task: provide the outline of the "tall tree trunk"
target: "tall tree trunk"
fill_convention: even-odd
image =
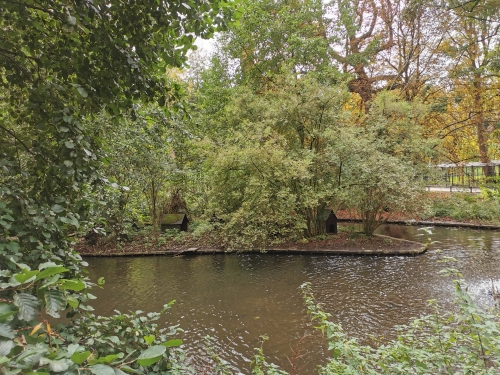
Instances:
[[[483,103],[481,95],[483,90],[482,79],[480,73],[474,74],[473,89],[474,90],[473,97],[473,111],[472,122],[476,130],[477,135],[478,149],[481,163],[489,163],[490,159],[488,153],[488,136],[484,118]],[[492,172],[490,167],[484,165],[483,172],[485,176],[490,176]]]
[[[365,112],[368,112],[372,98],[373,94],[373,90],[372,83],[370,79],[366,73],[364,66],[360,64],[355,67],[355,71],[357,78],[349,82],[349,91],[357,93],[361,97],[363,104]]]

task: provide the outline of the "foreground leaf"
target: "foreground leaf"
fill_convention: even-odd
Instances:
[[[183,341],[179,339],[172,339],[174,340],[170,340],[161,344],[162,345],[166,347],[175,347],[179,346],[183,344]]]
[[[101,364],[97,364],[93,366],[92,366],[89,368],[92,373],[96,375],[115,375],[115,372],[113,368],[109,366]]]
[[[90,351],[86,351],[84,352],[78,352],[73,354],[70,358],[72,361],[79,365],[80,365],[86,361],[91,354],[91,352]]]
[[[6,324],[0,324],[0,336],[12,339],[15,337],[14,331],[12,329],[10,325]]]
[[[60,281],[60,285],[61,289],[77,291],[77,292],[83,290],[85,287],[85,283],[79,280],[75,280],[61,279]]]
[[[15,345],[14,341],[10,340],[0,340],[0,356],[7,356]]]
[[[56,290],[47,290],[44,294],[45,308],[47,313],[55,318],[59,318],[60,316],[58,312],[66,308],[66,299],[64,293],[60,291]]]
[[[157,345],[149,348],[143,351],[142,351],[137,360],[137,363],[141,365],[142,366],[148,366],[155,363],[161,359],[163,355],[166,351],[166,347],[161,345]]]
[[[38,298],[30,294],[24,293],[14,294],[13,300],[15,305],[19,308],[18,316],[20,320],[31,321],[35,316],[40,307],[40,304]]]
[[[68,271],[68,269],[64,267],[60,266],[55,266],[57,267],[50,267],[45,269],[38,274],[35,280],[37,280],[36,281],[50,276]]]

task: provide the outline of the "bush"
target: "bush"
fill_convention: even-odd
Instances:
[[[427,208],[424,216],[429,218],[434,217],[438,218],[441,217],[464,221],[471,220],[492,221],[496,221],[500,220],[500,204],[498,200],[484,195],[454,194],[446,198],[440,197],[432,197],[430,207]]]
[[[219,226],[220,226],[220,223],[212,223],[207,221],[197,220],[192,223],[190,227],[190,231],[192,232],[192,236],[196,239],[198,239],[209,233],[213,231]]]

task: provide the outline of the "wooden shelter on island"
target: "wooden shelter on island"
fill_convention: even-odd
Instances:
[[[337,218],[335,214],[334,214],[332,210],[325,209],[318,215],[318,219],[325,222],[325,233],[330,234],[336,234],[338,233],[337,222]]]
[[[168,229],[176,229],[180,231],[188,231],[188,228],[189,220],[186,214],[165,214],[163,217],[161,224],[161,230],[164,231]]]

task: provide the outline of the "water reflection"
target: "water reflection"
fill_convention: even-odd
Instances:
[[[303,307],[299,286],[305,282],[311,282],[317,300],[336,322],[341,322],[347,332],[364,340],[373,335],[387,339],[392,337],[394,325],[407,323],[410,318],[429,312],[427,301],[435,298],[450,306],[452,299],[452,287],[449,281],[437,272],[445,265],[437,262],[443,255],[455,257],[459,262],[453,266],[462,270],[472,291],[483,305],[491,303],[489,278],[497,279],[500,272],[500,232],[463,229],[434,228],[431,235],[408,226],[383,226],[379,231],[383,234],[425,242],[436,241],[426,254],[416,257],[384,257],[250,254],[188,257],[88,258],[90,275],[94,280],[101,276],[106,278],[105,288],[94,292],[98,297],[94,305],[99,314],[111,314],[115,308],[122,311],[134,310],[159,311],[165,303],[175,299],[176,303],[164,322],[169,325],[179,324],[184,329],[183,338],[194,362],[199,361],[204,352],[204,336],[210,335],[218,339],[214,349],[243,374],[249,373],[249,362],[261,335],[270,336],[264,350],[273,362],[286,365],[291,348],[301,336],[315,333]],[[328,356],[322,338],[316,335],[306,339],[304,348],[311,352],[308,357],[310,364],[303,370],[303,374],[312,373],[316,365]]]

